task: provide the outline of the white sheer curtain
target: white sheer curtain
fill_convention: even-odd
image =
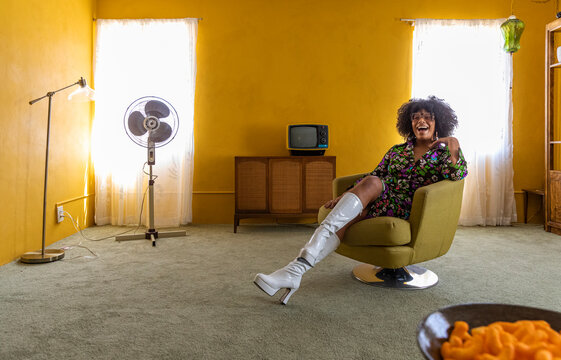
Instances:
[[[193,135],[193,122],[196,62],[195,49],[198,23],[197,19],[104,20],[98,18],[97,27],[95,70],[95,82],[96,94],[95,115],[92,132],[92,151],[95,170],[96,206],[95,218],[96,224],[131,225],[138,224],[142,202],[148,179],[143,172],[143,165],[147,160],[147,149],[133,143],[126,134],[123,121],[124,114],[129,104],[138,98],[146,96],[158,96],[172,104],[179,116],[179,127],[175,138],[165,146],[156,149],[156,162],[153,168],[154,174],[158,176],[155,182],[155,227],[176,226],[192,222]],[[144,203],[143,224],[147,223],[147,199]]]
[[[490,20],[442,20],[420,19],[415,21],[413,41],[413,74],[412,97],[423,97],[433,95],[445,99],[457,113],[460,126],[456,133],[468,164],[469,175],[466,179],[460,222],[461,225],[508,225],[516,220],[513,182],[512,105],[511,89],[512,79],[512,57],[502,49],[503,43],[500,26],[504,19]]]

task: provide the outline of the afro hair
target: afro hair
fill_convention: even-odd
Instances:
[[[414,98],[403,104],[399,109],[397,115],[397,122],[396,127],[400,135],[407,139],[414,137],[411,118],[413,113],[415,113],[423,109],[433,114],[435,121],[435,125],[436,131],[439,137],[444,137],[451,136],[458,125],[457,117],[454,111],[445,101],[434,96],[430,96],[426,99],[418,99]]]

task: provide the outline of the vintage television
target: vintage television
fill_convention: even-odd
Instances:
[[[309,155],[324,155],[326,149],[328,149],[328,125],[306,124],[294,124],[288,125],[287,138],[287,147],[290,151],[292,155],[300,156]]]

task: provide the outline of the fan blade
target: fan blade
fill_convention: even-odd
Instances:
[[[170,112],[169,108],[164,103],[157,100],[151,100],[146,103],[145,108],[145,113],[150,116],[154,116],[160,119],[169,116]]]
[[[141,112],[137,111],[133,111],[129,116],[128,121],[128,125],[129,129],[133,135],[137,136],[141,136],[145,134],[147,130],[144,126],[144,117]]]
[[[172,127],[168,124],[164,122],[161,122],[159,127],[154,131],[150,133],[149,140],[150,140],[156,143],[162,142],[168,139],[172,134]]]

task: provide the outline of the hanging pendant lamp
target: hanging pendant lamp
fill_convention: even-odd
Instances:
[[[503,49],[507,52],[512,53],[517,52],[520,48],[520,39],[525,27],[524,22],[517,18],[512,14],[506,21],[502,23],[500,27],[505,41]]]

